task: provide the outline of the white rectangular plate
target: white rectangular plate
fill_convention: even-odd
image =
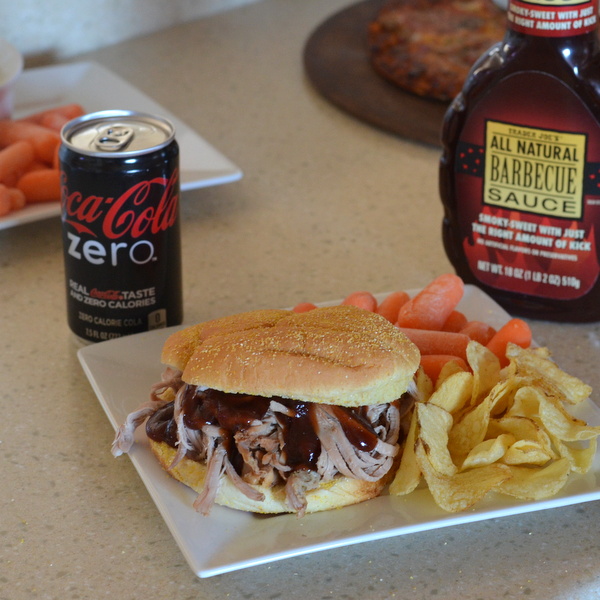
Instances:
[[[241,170],[184,123],[126,81],[99,65],[88,61],[25,70],[16,85],[14,118],[18,118],[38,111],[68,103],[80,103],[87,113],[103,110],[116,109],[132,110],[161,115],[173,123],[180,148],[181,191],[233,182],[241,178]],[[60,207],[58,203],[31,205],[0,218],[0,229],[7,228],[60,215]]]
[[[200,577],[206,577],[317,551],[459,524],[558,507],[600,499],[600,458],[596,455],[592,470],[585,476],[573,474],[560,494],[550,500],[523,502],[499,495],[491,495],[470,510],[457,514],[449,514],[437,507],[427,489],[420,489],[405,497],[382,496],[364,503],[337,510],[307,515],[300,519],[293,515],[261,516],[216,506],[207,518],[198,514],[192,509],[195,493],[169,476],[158,464],[150,450],[142,427],[136,432],[136,442],[129,456],[193,571]],[[163,343],[174,328],[121,338],[80,349],[79,359],[110,421],[116,429],[130,412],[147,399],[151,384],[159,380],[162,369],[159,358]],[[467,286],[460,307],[470,318],[484,320],[497,328],[509,319],[506,312],[478,288]],[[575,414],[593,424],[600,424],[600,410],[593,402],[588,402]]]

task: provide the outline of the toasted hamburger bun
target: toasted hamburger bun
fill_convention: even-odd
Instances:
[[[375,482],[369,482],[338,475],[333,480],[323,483],[317,488],[306,493],[307,504],[306,513],[323,511],[359,503],[379,496],[396,471],[392,468],[385,477]],[[227,476],[223,475],[220,484],[220,488],[215,500],[216,504],[239,510],[261,514],[279,514],[297,512],[287,504],[284,485],[280,484],[270,487],[252,485],[252,487],[264,495],[264,500],[258,501],[250,499],[237,488]],[[177,450],[163,442],[150,441],[151,449],[162,467],[174,478],[200,494],[203,489],[207,470],[206,464],[185,458],[173,469],[169,468]]]
[[[302,401],[349,406],[360,406],[390,402],[398,398],[406,391],[419,364],[420,354],[415,345],[384,317],[352,306],[335,306],[316,309],[305,313],[269,310],[248,312],[201,324],[175,333],[166,342],[162,355],[163,363],[181,370],[186,383],[233,393],[243,393],[267,397],[278,396]]]

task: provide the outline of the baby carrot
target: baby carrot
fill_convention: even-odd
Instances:
[[[57,132],[60,132],[62,128],[70,119],[62,115],[58,114],[50,114],[41,119],[39,124],[44,127]]]
[[[464,284],[461,278],[453,274],[447,273],[437,277],[399,310],[398,325],[402,327],[436,330],[441,330],[444,324],[463,296],[464,290]]]
[[[512,342],[524,348],[530,347],[532,340],[532,333],[528,324],[523,320],[516,318],[512,318],[504,325],[499,329],[486,346],[490,350],[498,357],[502,366],[506,366],[509,362],[506,356],[506,348],[508,343]]]
[[[55,169],[59,169],[60,167],[60,159],[59,155],[60,147],[60,143],[56,148],[54,153],[52,162],[50,166]]]
[[[317,308],[315,304],[308,302],[302,302],[293,307],[293,311],[299,313],[307,312],[316,308]]]
[[[42,162],[37,159],[33,159],[35,160],[30,164],[26,170],[22,175],[28,172],[29,172],[42,169],[46,169],[50,168],[46,164]]]
[[[25,140],[29,140],[33,145],[36,156],[38,158],[48,165],[51,165],[57,145],[60,145],[60,137],[58,133],[34,123],[29,123],[24,121],[4,119],[0,121],[0,147],[5,147],[18,141]]]
[[[497,331],[488,324],[481,321],[474,320],[468,322],[459,332],[468,335],[470,339],[478,342],[483,345],[487,345]]]
[[[395,324],[397,321],[400,308],[410,299],[409,295],[403,291],[397,291],[391,293],[383,299],[377,308],[377,313],[384,317],[392,323]]]
[[[18,182],[17,186],[24,194],[28,202],[43,202],[58,201],[60,198],[60,175],[58,170],[54,169],[42,169],[31,171],[22,176]]]
[[[434,383],[437,379],[443,367],[450,362],[456,362],[459,367],[465,371],[469,370],[466,362],[461,358],[456,356],[443,354],[445,355],[422,355],[420,364],[425,372]]]
[[[28,115],[19,120],[43,125],[49,120],[51,120],[55,117],[60,117],[63,119],[70,120],[84,114],[84,109],[80,104],[74,103],[69,103],[33,113]]]
[[[29,167],[33,162],[35,157],[33,145],[28,140],[21,140],[10,145],[0,150],[0,182],[10,186],[14,186],[20,177]]]
[[[342,302],[342,305],[353,305],[371,312],[376,312],[377,308],[377,301],[373,294],[369,292],[365,291],[358,291],[360,292],[355,292],[346,297]]]
[[[459,333],[400,327],[399,329],[418,347],[422,355],[427,355],[444,354],[456,356],[466,360],[466,352],[467,346],[470,340],[468,336]]]
[[[25,196],[23,192],[17,188],[9,188],[8,191],[11,204],[11,210],[18,210],[22,208],[26,205],[26,200]]]
[[[443,331],[448,331],[459,332],[468,322],[467,317],[461,312],[457,310],[453,310],[449,315],[444,324],[442,328]]]
[[[0,217],[7,215],[12,209],[12,206],[8,187],[0,183]]]

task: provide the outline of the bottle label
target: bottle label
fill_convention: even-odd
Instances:
[[[483,200],[486,205],[504,208],[508,206],[517,210],[535,215],[568,219],[581,219],[583,215],[583,188],[587,134],[574,133],[534,128],[491,120],[487,120],[485,132],[485,164]]]
[[[486,98],[482,100],[468,118],[457,148],[456,175],[459,218],[463,248],[472,271],[478,280],[491,287],[545,298],[569,300],[584,296],[595,283],[600,273],[594,230],[600,222],[600,125],[582,102],[564,83],[549,75],[528,72],[513,75],[502,80]],[[529,91],[515,95],[516,89]],[[544,102],[552,96],[555,102]]]
[[[597,0],[510,0],[507,15],[509,27],[518,32],[544,37],[561,37],[585,34],[595,30],[597,23]]]

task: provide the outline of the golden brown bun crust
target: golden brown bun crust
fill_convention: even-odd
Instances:
[[[306,497],[308,502],[306,512],[316,512],[338,508],[365,501],[378,496],[389,481],[395,470],[391,469],[387,476],[376,482],[368,482],[337,475],[332,481],[323,484],[317,489],[307,492]],[[252,487],[266,495],[264,501],[257,501],[249,499],[235,486],[227,476],[223,474],[219,491],[216,498],[216,504],[244,511],[263,514],[274,514],[296,512],[286,504],[284,486],[280,485],[269,488],[253,485]],[[163,468],[173,477],[199,493],[203,487],[207,469],[205,464],[185,458],[172,470],[168,469],[176,452],[172,447],[163,442],[150,441],[151,448]]]
[[[201,323],[179,331],[171,335],[166,341],[162,351],[161,359],[164,364],[172,366],[182,371],[196,348],[213,335],[222,335],[229,332],[246,331],[255,328],[270,327],[283,317],[288,315],[290,311],[282,310],[258,310],[250,313],[243,313],[225,317]]]
[[[176,333],[166,342],[163,361],[183,370],[183,380],[187,383],[232,393],[244,393],[268,397],[279,396],[298,400],[347,406],[358,406],[392,402],[405,392],[420,362],[420,354],[415,345],[391,323],[377,314],[351,306],[336,306],[316,309],[305,313],[286,311],[253,311],[207,323]]]

